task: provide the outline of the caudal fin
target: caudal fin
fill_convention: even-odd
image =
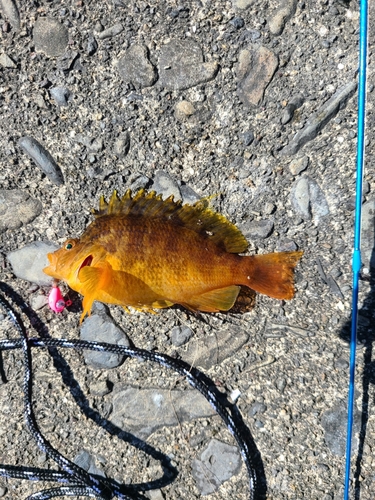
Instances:
[[[245,284],[252,289],[273,298],[287,300],[293,298],[294,294],[294,269],[303,253],[302,251],[296,251],[294,252],[284,252],[246,257],[244,262],[247,274],[244,281],[247,281],[240,284]]]

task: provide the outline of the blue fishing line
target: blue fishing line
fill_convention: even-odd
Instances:
[[[350,364],[348,406],[345,477],[344,492],[344,500],[349,500],[349,494],[350,470],[353,421],[354,397],[354,391],[357,333],[358,303],[358,296],[359,280],[361,265],[361,254],[360,250],[361,240],[361,226],[362,192],[364,163],[365,143],[366,87],[367,53],[368,4],[367,0],[360,0],[360,23],[359,46],[359,74],[358,97],[358,121],[357,130],[358,134],[357,145],[356,190],[355,216],[354,235],[354,246],[352,266],[353,278],[352,307],[351,335],[350,342]]]

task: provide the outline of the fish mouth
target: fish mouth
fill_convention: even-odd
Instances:
[[[90,266],[93,260],[93,256],[91,255],[90,255],[86,257],[80,266],[78,272],[83,268],[87,266]]]

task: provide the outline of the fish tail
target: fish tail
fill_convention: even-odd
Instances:
[[[244,264],[246,275],[245,282],[241,283],[258,292],[273,298],[287,300],[293,298],[294,294],[294,269],[303,253],[302,251],[295,251],[293,252],[282,252],[244,257]]]

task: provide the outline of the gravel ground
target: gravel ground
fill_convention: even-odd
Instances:
[[[160,1],[122,0],[26,1],[1,0],[0,23],[0,277],[33,305],[53,337],[79,338],[80,297],[71,293],[73,305],[58,316],[46,307],[47,283],[19,278],[29,249],[11,266],[8,254],[40,240],[60,245],[66,238],[79,236],[91,219],[90,211],[103,193],[107,198],[115,188],[122,195],[127,188],[148,187],[190,202],[214,194],[211,205],[240,227],[249,241],[249,254],[299,249],[305,251],[296,273],[296,298],[286,303],[258,295],[254,309],[244,314],[191,315],[178,307],[152,315],[135,312],[129,315],[118,307],[98,308],[86,330],[112,331],[114,341],[177,355],[202,369],[228,395],[240,394],[237,403],[259,449],[265,470],[268,499],[342,499],[343,489],[348,361],[347,328],[350,315],[356,135],[356,82],[359,13],[357,1],[235,0]],[[144,482],[163,477],[159,462],[91,423],[88,407],[123,430],[128,430],[168,456],[178,471],[176,480],[144,495],[152,499],[208,499],[249,498],[247,477],[233,438],[207,404],[172,372],[134,360],[109,362],[72,352],[61,352],[81,390],[70,392],[46,351],[34,351],[35,409],[43,433],[66,456],[122,482]],[[361,283],[355,429],[351,498],[371,500],[375,493],[375,450],[373,330],[373,269],[375,177],[372,158],[374,107],[372,56],[375,10],[370,2],[370,30],[367,159],[364,183],[363,279]],[[22,354],[16,351],[2,354],[3,373],[0,389],[0,463],[50,468],[56,467],[32,442],[22,416]],[[49,485],[16,479],[0,479],[0,498],[21,499]],[[148,403],[157,396],[163,402],[161,416]],[[9,326],[3,318],[1,329],[5,337]]]

